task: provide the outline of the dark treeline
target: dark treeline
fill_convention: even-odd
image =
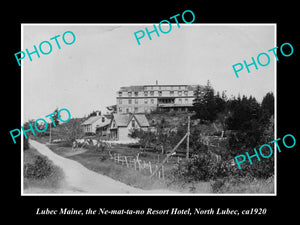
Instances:
[[[192,119],[196,119],[200,120],[200,124],[210,124],[214,122],[218,122],[222,124],[226,135],[227,135],[227,144],[225,154],[222,154],[223,160],[229,160],[238,155],[253,152],[253,148],[257,148],[261,145],[274,140],[274,95],[270,92],[265,95],[260,103],[252,96],[248,97],[244,95],[228,99],[225,92],[215,94],[214,90],[208,82],[204,88],[198,87],[194,93],[195,97],[193,105],[195,113]],[[254,159],[252,166],[246,161],[242,166],[242,170],[236,171],[236,175],[250,175],[253,177],[266,178],[274,174],[274,159],[273,156],[260,162]]]
[[[258,103],[256,99],[252,96],[248,97],[244,95],[228,99],[225,93],[223,91],[221,97],[219,93],[215,94],[215,92],[208,82],[204,89],[199,86],[194,93],[195,97],[193,105],[194,107],[195,114],[191,119],[199,119],[201,124],[206,124],[214,122],[221,122],[224,130],[229,134],[229,149],[232,154],[239,154],[250,148],[253,148],[260,144],[262,144],[270,139],[271,142],[274,138],[273,132],[274,122],[274,96],[271,92],[266,94],[263,98],[262,102]]]

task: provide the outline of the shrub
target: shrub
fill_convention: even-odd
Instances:
[[[42,179],[49,176],[53,173],[53,166],[49,163],[45,157],[37,156],[35,161],[34,164],[25,164],[24,167],[24,176],[25,178]]]
[[[173,176],[173,179],[179,181],[183,181],[187,183],[194,181],[207,181],[214,178],[215,174],[218,170],[217,165],[217,163],[213,161],[212,157],[208,154],[204,153],[201,154],[192,156],[188,161],[182,161],[178,163],[177,168],[172,171],[171,172]]]
[[[213,193],[274,193],[274,176],[271,176],[267,179],[258,179],[251,177],[253,176],[239,177],[235,177],[231,176],[222,179],[218,179],[212,182],[211,181],[211,186]]]
[[[28,138],[27,140],[24,136],[23,139],[23,149],[24,151],[28,149],[29,149],[29,143]]]

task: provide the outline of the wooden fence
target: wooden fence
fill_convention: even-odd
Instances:
[[[110,150],[109,152],[109,155],[111,160],[118,164],[120,164],[127,167],[128,168],[133,168],[138,171],[145,173],[151,176],[155,175],[157,178],[165,180],[164,167],[163,165],[158,171],[158,165],[154,163],[151,163],[151,161],[146,162],[146,161],[139,159],[138,154],[136,157],[132,156],[126,156],[119,154],[115,153],[111,154]],[[155,174],[153,174],[154,172],[155,170]]]

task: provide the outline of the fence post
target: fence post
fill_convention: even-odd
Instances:
[[[160,167],[165,163],[172,154],[172,153],[176,151],[176,150],[179,146],[184,140],[187,136],[188,134],[187,132],[185,135],[177,144],[171,151],[170,153],[169,151],[169,155],[168,153],[166,157],[162,162],[161,164],[160,162]],[[152,175],[151,174],[150,179],[158,170],[157,168]]]
[[[187,150],[186,151],[186,159],[189,159],[189,143],[190,129],[190,116],[188,116],[188,125],[187,132],[188,136],[187,134],[186,146]]]
[[[137,170],[136,163],[136,159],[133,159],[134,165],[134,169]]]
[[[149,169],[151,175],[152,173],[152,168],[150,160],[149,162]]]
[[[164,180],[165,179],[164,174],[164,166],[162,166],[162,179]]]
[[[125,160],[127,168],[129,168],[128,161],[127,162],[127,157],[125,155]]]

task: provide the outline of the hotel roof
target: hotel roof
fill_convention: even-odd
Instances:
[[[120,91],[133,91],[131,92],[145,91],[147,87],[186,87],[188,91],[189,90],[193,90],[191,91],[195,90],[195,88],[199,85],[183,85],[185,84],[180,85],[178,84],[174,85],[170,84],[171,85],[147,85],[131,86],[126,86],[120,87]],[[199,86],[203,88],[202,84],[201,86],[200,84]]]

